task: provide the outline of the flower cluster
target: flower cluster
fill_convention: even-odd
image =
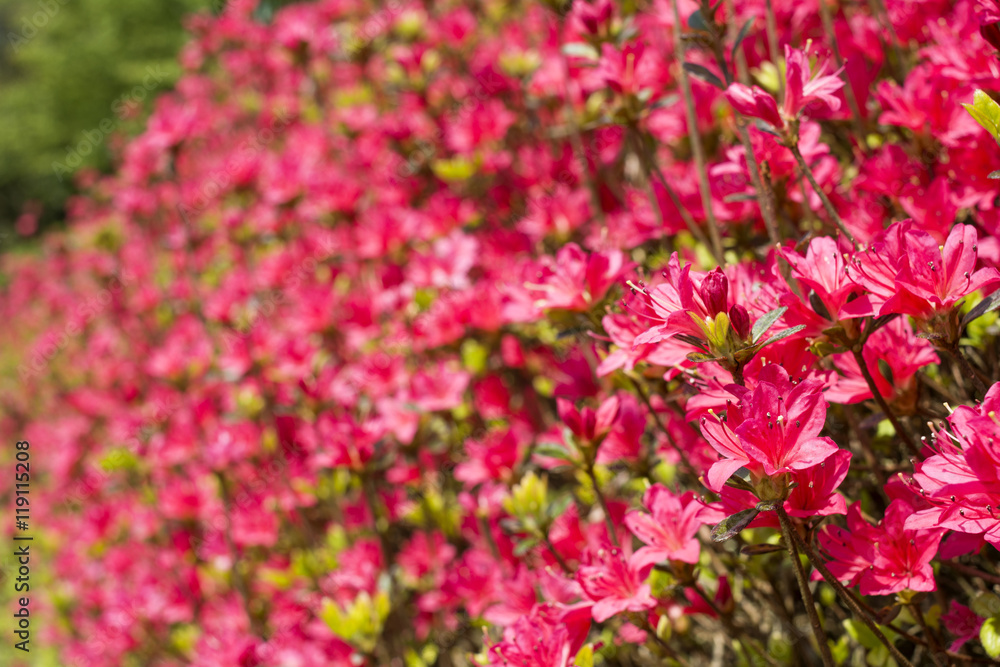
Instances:
[[[76,667],[134,664],[170,666],[468,665],[837,664],[980,661],[1000,655],[1000,609],[989,606],[1000,536],[1000,367],[996,308],[1000,305],[1000,113],[996,7],[973,0],[854,2],[483,2],[387,3],[325,0],[288,5],[269,16],[252,0],[232,0],[218,16],[194,15],[176,87],[156,100],[143,133],[123,141],[114,174],[81,174],[65,228],[0,261],[0,341],[0,434],[32,443],[32,530],[51,577],[32,601],[60,664]]]

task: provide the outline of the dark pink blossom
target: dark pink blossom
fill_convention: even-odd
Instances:
[[[787,372],[780,366],[773,364],[766,367],[757,386],[752,391],[734,385],[729,388],[737,402],[730,404],[725,414],[725,422],[719,416],[703,417],[701,423],[706,439],[720,455],[721,460],[713,464],[707,475],[707,485],[714,491],[719,491],[728,478],[739,468],[747,467],[755,478],[772,477],[781,473],[803,470],[820,463],[838,449],[834,441],[818,435],[824,427],[827,404],[815,382],[792,383]]]

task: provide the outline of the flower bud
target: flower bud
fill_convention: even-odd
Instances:
[[[713,317],[719,313],[723,313],[727,311],[728,291],[728,280],[720,269],[707,274],[703,280],[700,287],[700,294],[709,315]]]
[[[729,316],[732,327],[738,337],[742,340],[746,340],[750,337],[751,329],[750,317],[747,310],[741,305],[735,304],[729,311]]]

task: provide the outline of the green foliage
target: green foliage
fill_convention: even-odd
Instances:
[[[139,131],[155,97],[170,89],[181,72],[176,56],[188,37],[182,25],[186,16],[195,12],[218,12],[224,7],[224,0],[10,0],[0,4],[0,116],[5,120],[0,126],[0,232],[8,230],[30,200],[42,204],[41,225],[61,219],[66,198],[74,192],[73,174],[80,168],[91,167],[108,172],[114,160],[113,137],[118,134],[130,135]],[[256,14],[260,20],[269,20],[276,7],[289,3],[277,0],[265,0]]]
[[[48,221],[60,211],[66,196],[72,192],[72,167],[66,162],[107,170],[111,165],[108,136],[119,131],[134,131],[139,110],[147,107],[154,96],[170,87],[180,73],[175,57],[185,39],[181,17],[195,10],[210,8],[210,0],[47,0],[13,0],[0,9],[4,48],[0,53],[0,113],[6,121],[0,127],[0,226],[7,227],[17,216],[26,200],[38,200],[45,206]],[[68,173],[57,173],[56,163],[64,166]]]
[[[995,659],[1000,657],[1000,616],[993,616],[985,621],[982,626],[980,632],[980,639],[985,650],[990,657]]]
[[[995,138],[1000,144],[1000,106],[988,94],[981,90],[976,90],[974,94],[973,103],[963,105],[973,118]]]

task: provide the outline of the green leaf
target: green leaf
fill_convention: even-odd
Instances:
[[[1000,289],[978,303],[962,318],[961,325],[964,328],[970,322],[1000,307]]]
[[[673,337],[677,339],[697,347],[702,350],[707,352],[706,343],[700,339],[690,334],[677,334]]]
[[[574,667],[593,667],[594,663],[594,653],[593,646],[589,644],[585,644],[577,654],[574,660]]]
[[[600,59],[600,55],[596,48],[588,44],[581,42],[570,42],[562,46],[562,51],[565,56],[582,58],[588,60],[596,61]]]
[[[490,352],[487,347],[479,343],[473,339],[468,339],[461,345],[461,355],[464,368],[475,374],[482,374],[487,368]]]
[[[478,168],[477,164],[471,161],[461,157],[456,157],[451,159],[436,160],[431,163],[431,167],[434,174],[442,180],[449,182],[459,182],[464,181],[472,177],[476,172]]]
[[[720,360],[723,358],[708,354],[694,352],[687,354],[687,360],[697,363],[715,362]]]
[[[752,342],[757,343],[763,334],[787,311],[787,307],[783,306],[769,312],[757,319],[752,329]]]
[[[787,338],[797,333],[805,328],[805,325],[798,325],[780,331],[771,336],[763,342],[758,345],[758,350],[777,341]]]
[[[1000,143],[1000,106],[988,94],[981,90],[976,90],[974,96],[972,104],[963,104],[963,106],[978,123],[984,128]]]
[[[811,290],[809,294],[808,300],[815,313],[827,320],[833,320],[826,306],[816,292]]]
[[[535,538],[528,538],[518,543],[513,550],[513,554],[518,557],[521,557],[525,555],[539,543]]]
[[[757,545],[746,545],[741,549],[741,553],[748,556],[761,555],[782,551],[785,551],[785,547],[777,544],[761,544]]]
[[[563,460],[569,462],[573,462],[572,454],[564,447],[556,443],[551,443],[547,442],[538,444],[535,448],[534,453],[538,455]]]
[[[692,63],[684,63],[683,68],[691,75],[704,81],[722,90],[726,88],[722,81],[712,72],[703,66]]]
[[[885,359],[878,359],[878,368],[880,373],[886,380],[890,386],[895,386],[894,377],[891,366],[889,364]]]
[[[831,653],[834,660],[837,665],[842,665],[847,662],[850,652],[850,648],[848,638],[846,635],[842,635],[838,640],[831,648]]]
[[[1000,615],[1000,597],[991,592],[980,592],[972,601],[970,605],[971,610],[979,616],[985,618],[989,618],[995,616]]]
[[[878,637],[862,623],[852,619],[848,619],[843,621],[844,626],[850,636],[863,647],[870,650],[875,650],[882,645]]]
[[[985,621],[982,626],[980,632],[980,639],[987,654],[992,658],[1000,658],[1000,616],[993,616]]]
[[[735,536],[754,520],[759,513],[758,509],[750,508],[752,509],[743,510],[728,517],[713,528],[712,533],[713,542],[723,542]]]
[[[755,119],[754,124],[757,129],[763,132],[771,135],[777,137],[781,137],[780,133],[770,124],[764,121],[759,119]]]
[[[573,500],[573,496],[569,492],[556,498],[556,500],[550,504],[547,510],[547,514],[549,518],[554,520],[563,514]]]
[[[731,57],[735,59],[735,54],[741,45],[754,21],[751,17],[743,26],[738,34],[731,51]]]
[[[688,17],[688,24],[692,29],[702,31],[708,31],[708,27],[705,23],[700,11],[701,10],[696,10]]]

